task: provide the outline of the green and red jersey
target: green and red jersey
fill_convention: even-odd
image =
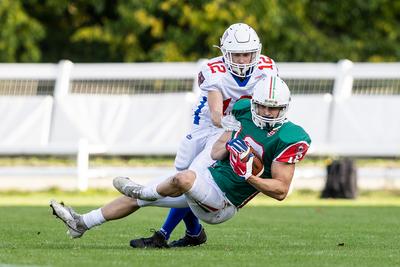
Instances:
[[[292,164],[301,161],[304,157],[312,141],[303,128],[289,121],[286,121],[273,129],[268,130],[257,127],[252,120],[250,99],[241,99],[233,107],[232,113],[241,124],[241,129],[237,132],[232,132],[232,137],[240,138],[247,141],[262,158],[264,165],[264,171],[260,178],[271,179],[271,166],[274,161]],[[229,158],[219,161],[209,169],[216,183],[225,194],[228,199],[237,207],[241,207],[257,194],[257,190],[234,172],[230,165]]]

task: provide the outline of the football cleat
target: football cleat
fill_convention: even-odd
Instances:
[[[59,203],[54,200],[50,200],[50,207],[51,207],[53,211],[53,215],[54,215],[62,221],[67,227],[67,234],[72,238],[80,238],[88,229],[86,225],[85,225],[83,221],[82,216],[75,212],[71,207],[66,206],[65,207],[63,203]]]
[[[146,198],[142,196],[142,191],[144,187],[145,186],[136,183],[131,180],[127,177],[117,177],[113,179],[113,185],[118,191],[124,195],[132,198],[150,201],[157,200],[153,198]]]
[[[167,241],[164,236],[160,231],[155,231],[152,237],[144,238],[134,239],[130,241],[130,246],[134,248],[169,248]]]
[[[191,235],[190,235],[186,232],[185,236],[182,238],[178,240],[173,241],[168,245],[172,248],[180,247],[197,246],[202,244],[206,242],[207,241],[207,237],[204,229],[203,226],[199,234],[195,236]]]

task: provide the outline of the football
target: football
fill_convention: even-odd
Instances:
[[[246,161],[248,160],[248,156],[251,152],[254,156],[252,170],[252,174],[255,176],[260,176],[264,171],[264,167],[262,159],[256,151],[250,145],[250,149],[249,153],[242,158],[242,161]]]

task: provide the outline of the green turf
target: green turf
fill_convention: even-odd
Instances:
[[[121,156],[91,155],[89,161],[90,167],[109,166],[122,167],[147,167],[151,166],[168,167],[174,167],[174,156],[158,156],[154,155],[150,156]],[[29,166],[36,167],[49,166],[53,167],[70,166],[76,166],[76,155],[66,156],[32,155],[30,156],[0,156],[0,167],[10,167]],[[400,157],[378,158],[367,158],[354,157],[355,165],[358,167],[400,168]],[[337,157],[326,157],[308,156],[301,162],[301,166],[307,166],[324,167],[332,162]]]
[[[295,194],[285,202],[270,201],[266,198],[259,198],[254,201],[254,205],[246,206],[232,220],[220,225],[205,225],[209,240],[205,245],[193,248],[161,250],[144,249],[140,250],[130,249],[128,243],[130,239],[151,234],[148,229],[159,226],[168,210],[159,208],[151,208],[143,209],[125,219],[107,223],[88,232],[82,239],[72,240],[65,235],[65,226],[50,214],[50,208],[45,206],[50,193],[68,202],[74,199],[73,204],[87,203],[89,199],[98,201],[103,194],[105,202],[114,197],[114,193],[100,192],[91,192],[83,194],[52,192],[14,194],[10,193],[0,193],[0,200],[9,200],[25,198],[27,202],[18,203],[10,201],[10,206],[5,202],[0,203],[0,266],[146,266],[273,266],[400,266],[400,240],[399,231],[400,211],[399,198],[394,194],[389,202],[380,201],[371,207],[363,198],[369,199],[371,195],[365,196],[356,201],[319,201],[314,194]],[[88,211],[95,206],[78,206],[77,210],[81,212]],[[180,226],[171,238],[177,238],[185,230]],[[36,195],[35,206],[25,206]],[[375,199],[379,199],[379,194],[374,194]]]

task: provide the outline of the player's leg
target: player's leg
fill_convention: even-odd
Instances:
[[[154,201],[149,201],[137,200],[140,207],[152,206],[165,207],[176,207],[171,209],[172,210],[181,211],[185,211],[189,209],[186,201],[186,199],[183,195],[179,197],[167,197]],[[132,239],[130,242],[130,246],[134,248],[168,248],[169,246],[164,234],[160,231],[155,231],[153,235],[149,237],[145,237],[136,239]]]
[[[172,241],[170,244],[171,247],[177,247],[194,246],[199,245],[207,241],[206,235],[204,229],[201,225],[197,217],[192,213],[190,209],[186,209],[185,211],[176,212],[172,209],[169,215],[172,213],[176,213],[175,216],[170,219],[170,221],[175,222],[172,220],[178,217],[181,221],[183,218],[186,228],[185,235],[178,240]],[[210,157],[211,147],[206,146],[204,150],[196,157],[189,168],[194,170],[203,168],[207,168],[213,162]],[[170,234],[178,223],[174,224],[174,228],[168,228],[170,224],[168,224],[170,216],[168,218],[164,224],[160,231],[161,231],[166,227],[167,231],[165,232]]]
[[[225,196],[212,177],[211,172],[207,169],[197,170],[198,177],[195,180],[191,188],[184,194],[187,200],[187,202],[193,213],[196,217],[209,224],[218,224],[226,221],[233,217],[236,213],[237,209]]]
[[[182,197],[181,193],[185,196],[187,203],[195,215],[204,222],[211,224],[219,224],[233,217],[237,210],[235,206],[226,198],[224,194],[215,182],[208,168],[202,168],[196,171],[190,170],[178,173],[151,188],[145,187],[142,193],[145,198],[162,198],[162,196],[177,196]],[[139,200],[142,196],[138,196]]]
[[[163,225],[159,230],[166,240],[169,240],[170,236],[170,235],[178,224],[184,219],[186,215],[190,210],[189,206],[188,208],[171,208],[166,219]]]
[[[173,208],[171,209],[163,226],[151,236],[146,238],[140,238],[131,240],[130,245],[135,248],[164,247],[166,243],[174,229],[179,223],[182,219],[185,223],[186,228],[186,232],[183,238],[174,241],[169,244],[169,247],[177,247],[196,246],[205,243],[207,239],[204,229],[199,222],[198,218],[194,215],[189,207],[185,208]]]
[[[50,206],[53,210],[53,214],[62,221],[64,222],[67,227],[67,232],[71,238],[78,238],[82,236],[86,231],[94,227],[102,224],[107,221],[119,219],[125,217],[130,214],[137,210],[139,207],[136,200],[126,196],[122,196],[100,208],[96,209],[84,214],[77,214],[72,207],[66,206],[65,207],[63,203],[59,203],[54,200],[50,200]]]
[[[188,169],[192,162],[201,151],[202,151],[206,144],[207,138],[209,134],[209,130],[198,125],[194,125],[190,132],[185,137],[181,142],[175,159],[175,167],[178,171],[182,171]],[[164,223],[160,229],[153,234],[155,235],[145,238],[135,239],[131,241],[131,246],[143,248],[144,247],[151,247],[158,244],[163,237],[167,241],[173,231],[176,227],[190,210],[189,208],[183,209],[176,208],[172,208],[169,213]]]
[[[63,203],[59,203],[54,200],[50,200],[50,205],[53,211],[53,214],[67,226],[67,233],[73,238],[80,238],[86,231],[107,221],[123,218],[139,209],[142,206],[146,206],[145,204],[139,205],[139,200],[132,198],[132,194],[127,194],[129,195],[120,197],[98,209],[96,209],[82,215],[75,212],[72,207],[66,207]],[[174,198],[165,198],[166,199],[170,199],[170,203],[163,200],[153,201],[150,202],[158,206],[171,207],[187,207],[187,203],[185,198],[182,195],[181,198],[176,197]],[[138,191],[136,187],[144,187],[135,183],[131,183],[129,188],[133,188],[133,191]],[[113,180],[123,181],[128,179],[124,177],[118,177]],[[176,196],[181,195],[178,191],[182,189],[177,188]],[[159,179],[155,180],[155,184],[159,183]],[[119,192],[123,189],[118,188]],[[156,195],[163,198],[158,194]],[[140,201],[144,203],[146,201]],[[153,186],[149,186],[147,188],[151,187]]]
[[[177,240],[172,241],[169,245],[171,247],[180,247],[195,246],[200,245],[206,242],[207,240],[207,236],[204,229],[200,223],[198,218],[195,216],[191,210],[189,210],[183,219],[184,223],[185,223],[186,229],[185,235],[181,238]]]
[[[113,185],[118,191],[127,196],[141,199],[146,205],[175,207],[172,201],[165,205],[163,201],[166,199],[179,199],[178,196],[182,197],[185,204],[184,207],[188,207],[185,198],[181,196],[183,192],[179,187],[175,187],[172,182],[176,176],[181,176],[179,173],[167,179],[167,182],[153,183],[146,186],[143,186],[132,181],[128,178],[124,177],[118,177],[113,180]],[[131,240],[130,245],[135,248],[160,248],[167,247],[167,241],[169,237],[169,234],[182,219],[189,210],[180,208],[183,205],[177,205],[177,209],[173,209],[170,213],[167,222],[173,227],[169,229],[156,231],[152,236],[141,238]],[[164,190],[161,196],[157,191],[157,187],[160,185],[167,184],[169,188]],[[175,211],[183,213],[181,215],[173,212]],[[166,196],[172,196],[172,198],[164,197]]]
[[[116,177],[119,181],[114,183],[118,191],[127,196],[132,195],[131,190],[135,191],[135,196],[138,200],[143,199],[158,199],[154,202],[170,197],[175,198],[180,198],[184,195],[188,205],[196,216],[200,219],[208,223],[213,224],[221,223],[231,218],[236,212],[236,207],[233,206],[215,182],[210,172],[206,167],[196,171],[189,170],[178,173],[171,177],[159,183],[148,186],[141,186],[140,190],[133,188],[136,184],[129,179],[121,177]],[[124,190],[128,187],[128,191]]]
[[[174,208],[170,209],[169,213],[166,220],[160,230],[154,232],[153,236],[134,239],[130,240],[130,246],[134,248],[165,248],[169,247],[168,242],[170,235],[174,229],[190,210],[188,206],[187,208]]]
[[[207,138],[209,134],[210,130],[207,129],[200,126],[194,125],[190,132],[181,140],[177,153],[175,158],[174,165],[177,171],[182,171],[188,169],[189,167],[197,156],[203,150],[206,145]]]
[[[179,172],[164,180],[144,186],[137,183],[126,177],[118,177],[114,178],[113,183],[114,187],[122,194],[129,197],[135,198],[138,200],[143,200],[147,203],[157,203],[168,197],[180,199],[179,198],[186,192],[191,188],[196,178],[196,173],[190,170],[186,170],[188,171]],[[171,208],[176,206],[169,205]],[[184,206],[187,207],[187,204]]]
[[[194,246],[199,245],[203,243],[207,240],[206,234],[197,217],[193,214],[191,210],[187,210],[183,218],[186,228],[185,235],[178,240],[170,242],[170,247],[177,247]],[[190,165],[189,169],[196,170],[207,167],[214,163],[214,160],[210,157],[212,147],[215,142],[219,137],[222,133],[222,130],[213,128],[208,134],[204,148],[196,157]],[[170,234],[173,229],[169,232]],[[180,215],[184,214],[182,212]]]

